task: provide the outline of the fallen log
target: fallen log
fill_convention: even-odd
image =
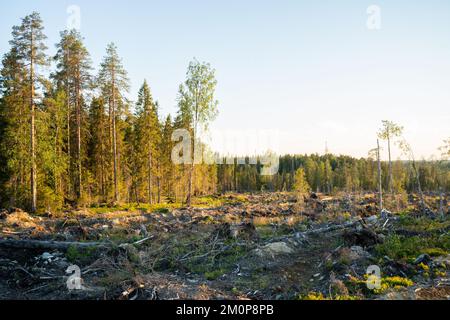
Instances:
[[[93,247],[102,248],[110,248],[114,245],[110,242],[70,242],[58,241],[26,240],[4,239],[0,239],[0,248],[19,249],[33,249],[56,250],[67,251],[71,246],[78,249],[95,248]],[[130,245],[140,245],[149,240],[154,238],[154,236],[150,236],[132,243],[124,243],[119,245],[120,248]]]
[[[70,247],[74,247],[80,249],[98,247],[104,247],[108,246],[108,243],[96,242],[66,242],[52,241],[30,240],[26,240],[4,239],[0,239],[0,248],[19,249],[35,249],[56,250],[67,251]]]
[[[309,230],[302,232],[295,232],[291,234],[286,236],[276,237],[272,239],[271,238],[271,242],[283,241],[288,239],[295,238],[307,239],[307,236],[335,231],[344,231],[352,228],[364,223],[361,219],[357,219],[359,220],[343,223],[345,224],[340,224],[328,226],[326,227]]]

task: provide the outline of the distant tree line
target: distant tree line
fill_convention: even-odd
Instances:
[[[220,192],[232,191],[245,192],[251,192],[264,190],[271,191],[294,191],[299,169],[303,169],[301,175],[305,177],[309,190],[316,192],[331,193],[339,191],[355,192],[364,191],[374,191],[378,190],[377,160],[371,157],[358,159],[345,155],[337,156],[332,154],[320,155],[315,154],[311,155],[284,155],[279,158],[279,172],[273,176],[260,176],[261,164],[255,165],[244,164],[225,165],[218,165],[218,186]],[[423,160],[416,163],[421,186],[424,191],[438,191],[442,189],[448,192],[450,188],[450,163],[446,161],[427,161]],[[392,162],[392,193],[417,192],[417,177],[412,167],[412,161],[408,160],[404,161],[397,160]],[[390,183],[389,162],[384,160],[381,164],[382,170],[382,188],[388,192]]]

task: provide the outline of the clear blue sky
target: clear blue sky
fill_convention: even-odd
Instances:
[[[394,120],[405,126],[405,134],[419,157],[435,154],[443,139],[450,136],[450,2],[446,0],[414,1],[391,0],[269,1],[257,0],[125,1],[97,0],[86,1],[16,0],[0,2],[0,55],[7,51],[12,26],[20,23],[20,18],[35,10],[41,13],[48,37],[49,54],[54,54],[59,32],[65,28],[68,15],[66,11],[69,5],[78,5],[81,10],[81,30],[96,68],[104,54],[106,44],[112,40],[116,43],[132,82],[130,97],[134,99],[138,88],[145,78],[149,81],[155,98],[160,102],[162,115],[175,112],[177,87],[183,81],[189,60],[196,56],[199,60],[210,62],[217,71],[220,114],[212,128],[222,130],[274,130],[279,132],[278,153],[322,153],[327,140],[330,151],[364,157],[376,142],[375,133],[382,119]],[[366,10],[373,3],[381,8],[381,30],[369,30],[366,25],[368,16]]]

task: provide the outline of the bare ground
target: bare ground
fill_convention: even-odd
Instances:
[[[81,249],[70,247],[66,250],[24,249],[11,249],[0,247],[0,299],[288,299],[449,299],[449,281],[448,232],[450,224],[447,212],[444,216],[424,214],[417,210],[417,198],[411,196],[409,200],[392,199],[392,207],[401,209],[403,213],[377,215],[376,196],[362,194],[329,196],[313,194],[302,207],[298,204],[295,196],[289,193],[264,193],[249,195],[226,195],[199,200],[195,208],[160,208],[154,211],[138,208],[124,210],[116,209],[101,213],[88,209],[36,217],[17,209],[4,210],[0,222],[1,239],[87,242],[99,242],[105,245],[97,248]],[[430,246],[422,249],[427,254],[420,263],[415,261],[422,251],[414,251],[401,241],[396,243],[397,232],[426,239]],[[367,289],[364,276],[369,265],[379,265],[382,270],[383,288],[377,292]],[[65,271],[74,264],[80,268],[81,290],[69,290],[67,285],[70,275]],[[427,203],[434,203],[435,199],[430,195]],[[432,211],[438,212],[431,204]]]

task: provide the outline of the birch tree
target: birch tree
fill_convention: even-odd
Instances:
[[[215,97],[215,91],[217,83],[215,76],[215,70],[211,68],[210,63],[201,63],[195,59],[189,64],[186,76],[186,81],[180,86],[179,97],[179,103],[180,113],[184,114],[189,124],[189,128],[191,132],[192,149],[191,153],[192,157],[188,173],[188,188],[186,202],[187,206],[191,206],[193,180],[195,156],[195,146],[197,143],[199,129],[206,129],[208,125],[217,115],[217,110],[218,102]]]
[[[388,145],[388,162],[389,167],[388,176],[388,188],[390,193],[394,192],[392,186],[393,184],[392,168],[391,153],[391,141],[395,138],[401,136],[404,128],[400,126],[391,121],[383,120],[382,123],[382,127],[378,133],[378,137],[383,140],[386,140]]]

